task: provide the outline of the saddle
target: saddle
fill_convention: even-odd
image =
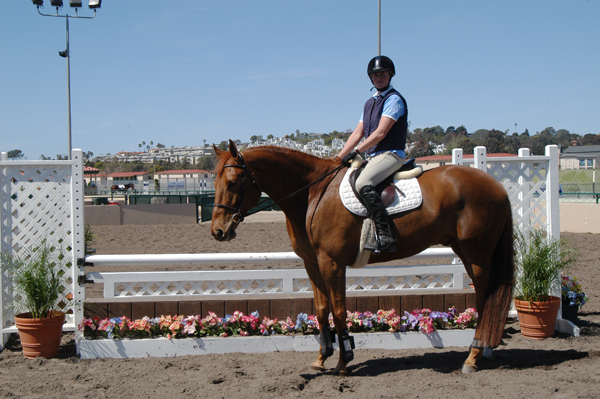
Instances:
[[[423,171],[421,166],[415,165],[415,160],[411,159],[375,188],[380,195],[389,215],[392,215],[414,209],[422,204],[422,196],[417,177],[421,175]],[[372,252],[364,249],[365,244],[374,242],[375,238],[373,222],[369,217],[361,198],[356,191],[355,182],[362,169],[366,164],[360,156],[356,156],[352,163],[351,167],[346,173],[340,184],[339,192],[342,203],[350,212],[356,215],[366,217],[363,221],[359,249],[355,261],[349,268],[361,268],[367,264]]]
[[[396,185],[395,186],[394,181],[413,178],[420,176],[422,174],[423,170],[421,166],[415,164],[415,158],[413,158],[408,160],[397,170],[376,186],[376,191],[380,196],[384,205],[386,208],[392,204],[397,194],[402,197],[406,197],[405,193]],[[352,162],[351,167],[354,170],[350,173],[349,180],[349,184],[356,197],[362,202],[361,198],[357,191],[355,186],[356,180],[366,165],[368,163],[359,155],[357,155]]]

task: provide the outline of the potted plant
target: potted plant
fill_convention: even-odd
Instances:
[[[561,279],[562,303],[562,318],[575,323],[577,320],[577,315],[579,308],[585,304],[589,299],[583,291],[581,286],[576,278],[561,272]]]
[[[575,251],[568,247],[564,240],[554,239],[542,230],[530,230],[515,234],[515,244],[516,248],[515,261],[517,267],[514,304],[518,315],[522,335],[537,339],[544,339],[553,335],[555,328],[557,315],[561,304],[561,298],[551,295],[553,288],[558,286],[562,270],[567,268],[576,260]]]
[[[87,255],[91,255],[96,253],[95,249],[91,247],[97,237],[95,236],[90,224],[86,222],[84,229],[84,234],[85,254]]]
[[[6,252],[2,253],[0,259],[3,272],[8,279],[9,294],[13,297],[6,307],[13,312],[15,323],[18,329],[24,356],[28,358],[35,358],[39,356],[46,358],[58,355],[65,315],[60,309],[59,304],[67,302],[62,296],[64,288],[60,277],[61,273],[60,268],[64,258],[60,251],[50,247],[45,240],[40,246],[28,250],[24,256]]]

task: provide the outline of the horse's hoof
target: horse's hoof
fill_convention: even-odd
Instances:
[[[342,376],[344,377],[349,375],[351,373],[346,369],[347,363],[340,361],[336,367],[333,371],[334,376],[335,375]]]
[[[472,366],[465,364],[463,364],[462,371],[463,375],[464,374],[474,373],[477,372],[477,368],[476,366]]]
[[[344,367],[339,369],[337,367],[333,372],[333,374],[342,377],[346,377],[351,373]]]
[[[310,365],[310,369],[316,371],[321,371],[321,372],[326,370],[322,363],[316,362],[315,362]]]

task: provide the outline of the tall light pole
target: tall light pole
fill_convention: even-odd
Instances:
[[[379,13],[378,18],[379,16],[378,23],[378,55],[381,56],[381,0],[379,0]]]
[[[43,7],[43,0],[32,0],[32,2],[37,8],[38,13],[43,16],[54,17],[61,17],[66,19],[66,51],[59,51],[59,56],[66,58],[67,66],[67,89],[68,111],[68,149],[67,156],[70,161],[71,157],[72,143],[71,120],[71,106],[70,83],[70,58],[69,35],[69,18],[92,19],[96,17],[96,9],[101,7],[101,0],[89,0],[89,8],[94,10],[93,16],[82,16],[78,15],[78,8],[82,7],[82,0],[70,0],[69,2],[71,7],[75,9],[75,16],[69,16],[68,14],[60,15],[59,11],[63,6],[63,0],[50,0],[51,6],[56,8],[56,14],[45,14],[40,11],[40,7]]]

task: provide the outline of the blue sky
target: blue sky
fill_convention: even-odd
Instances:
[[[321,133],[354,129],[371,86],[366,74],[367,61],[377,54],[378,0],[319,0],[205,1],[105,0],[95,20],[70,19],[72,125],[73,146],[100,155],[122,151],[137,151],[141,141],[161,143],[169,147],[221,142],[230,138],[247,142],[252,135],[281,136],[299,131]],[[465,126],[470,133],[482,128],[504,130],[538,132],[549,126],[579,134],[600,133],[600,53],[599,0],[408,1],[382,0],[382,54],[393,58],[398,72],[392,83],[407,98],[411,128]],[[30,0],[3,0],[0,15],[0,150],[20,149],[29,160],[41,157],[67,153],[67,96],[66,61],[57,54],[66,47],[65,18],[40,17]],[[44,13],[55,13],[47,0]],[[79,14],[91,15],[87,7]],[[66,6],[61,13],[74,13]]]

